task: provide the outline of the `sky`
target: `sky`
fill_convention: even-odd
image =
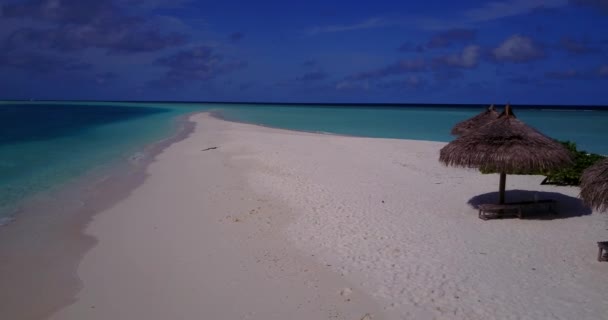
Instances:
[[[608,105],[608,0],[398,1],[270,1],[120,0],[0,0],[0,99],[133,100],[336,103],[457,103]]]

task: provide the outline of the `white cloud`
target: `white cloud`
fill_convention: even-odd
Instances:
[[[468,20],[472,22],[493,20],[520,15],[528,13],[534,9],[539,8],[556,8],[568,5],[569,0],[512,0],[508,1],[495,1],[487,3],[480,7],[467,10],[464,15]]]
[[[519,35],[512,35],[496,48],[492,52],[493,57],[498,61],[520,63],[543,58],[545,55],[544,51],[541,46],[535,43],[531,38]]]
[[[371,29],[383,27],[395,24],[395,22],[384,18],[375,17],[366,20],[359,23],[348,25],[341,25],[319,26],[311,28],[308,32],[309,35],[314,35],[322,33],[331,33],[352,31],[359,30]]]
[[[476,45],[470,45],[463,48],[462,52],[456,54],[448,55],[440,57],[436,60],[440,65],[444,65],[453,67],[466,68],[472,68],[477,66],[480,55],[481,48]]]
[[[456,12],[452,15],[447,17],[424,17],[418,16],[405,19],[418,28],[425,30],[441,30],[455,28],[471,27],[478,23],[522,15],[527,14],[538,8],[551,9],[563,7],[568,5],[569,0],[507,0],[505,1],[492,1],[484,4],[478,7],[468,9],[464,11]]]
[[[427,30],[441,30],[453,28],[458,28],[469,27],[477,23],[527,14],[538,8],[551,9],[563,7],[569,5],[569,0],[507,0],[503,1],[494,1],[488,2],[478,7],[468,9],[464,11],[454,12],[452,16],[444,17],[414,16],[402,16],[399,18],[373,17],[364,21],[354,24],[349,24],[322,26],[317,26],[312,28],[307,31],[308,35],[313,35],[323,33],[331,33],[380,28],[381,27],[401,25],[402,26],[414,26],[420,29]]]

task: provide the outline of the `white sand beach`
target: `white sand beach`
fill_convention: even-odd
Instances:
[[[97,244],[85,254],[76,272],[83,285],[74,302],[52,315],[51,319],[443,319],[603,319],[608,313],[608,263],[596,262],[597,241],[608,240],[608,216],[593,214],[577,202],[578,188],[539,185],[542,176],[507,176],[507,190],[540,190],[539,197],[558,196],[560,215],[483,221],[467,202],[473,197],[498,191],[498,175],[482,175],[478,171],[444,167],[438,161],[439,150],[445,143],[403,140],[360,138],[294,132],[220,120],[203,113],[190,117],[197,125],[191,136],[168,147],[148,168],[146,181],[115,205],[97,214],[84,232],[97,239]],[[509,192],[506,197],[533,197],[533,193]]]

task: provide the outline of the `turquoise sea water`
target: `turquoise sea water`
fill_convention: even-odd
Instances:
[[[321,107],[299,106],[263,106],[235,105],[228,108],[223,108],[220,113],[226,119],[287,129],[318,132],[325,132],[357,136],[440,141],[448,142],[454,138],[450,134],[451,128],[457,123],[473,116],[484,110],[479,107],[373,107],[343,107],[339,106]],[[577,110],[519,109],[515,108],[516,117],[555,139],[574,141],[581,148],[587,151],[608,155],[608,109],[587,111]]]
[[[118,160],[124,160],[142,150],[142,146],[169,136],[174,129],[173,119],[182,114],[200,109],[193,106],[156,105],[152,107],[122,104],[99,105],[93,104],[15,104],[1,103],[0,108],[0,223],[10,215],[21,200],[33,195],[69,181],[93,169],[98,169]]]
[[[306,106],[163,103],[57,102],[35,103],[22,103],[0,102],[0,218],[9,216],[18,203],[32,195],[48,190],[98,168],[106,166],[118,160],[125,160],[148,144],[167,137],[175,130],[174,121],[178,116],[195,111],[213,110],[219,113],[226,119],[294,130],[335,133],[358,136],[444,141],[451,140],[450,129],[456,123],[480,112],[482,108],[393,107],[370,106],[366,107]],[[586,151],[608,154],[608,111],[515,110],[519,118],[554,138],[574,141]]]

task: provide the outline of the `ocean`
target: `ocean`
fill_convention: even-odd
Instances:
[[[136,104],[52,103],[36,103],[28,104],[0,103],[0,223],[8,221],[23,200],[71,181],[93,170],[101,171],[120,161],[127,161],[138,154],[144,146],[167,137],[175,131],[175,120],[178,116],[203,108],[187,105],[180,106],[157,104],[152,106]]]
[[[480,112],[481,107],[371,106],[269,105],[176,103],[56,102],[0,102],[0,222],[13,216],[21,203],[31,197],[62,186],[94,170],[101,170],[133,158],[148,145],[172,135],[176,130],[176,119],[188,113],[199,111],[213,111],[225,119],[286,129],[370,137],[426,140],[437,141],[449,141],[453,138],[449,133],[453,125]],[[580,149],[608,155],[608,111],[515,109],[517,117],[555,139],[575,141]]]
[[[334,133],[346,135],[370,137],[424,140],[448,142],[454,138],[450,133],[452,126],[481,112],[483,107],[456,107],[408,106],[404,107],[394,106],[371,106],[367,107],[339,106],[303,106],[277,105],[267,106],[235,105],[223,109],[219,113],[225,119],[293,130]],[[608,107],[603,110],[587,110],[535,108],[518,109],[514,106],[514,112],[519,119],[555,139],[574,141],[581,150],[608,155]]]

